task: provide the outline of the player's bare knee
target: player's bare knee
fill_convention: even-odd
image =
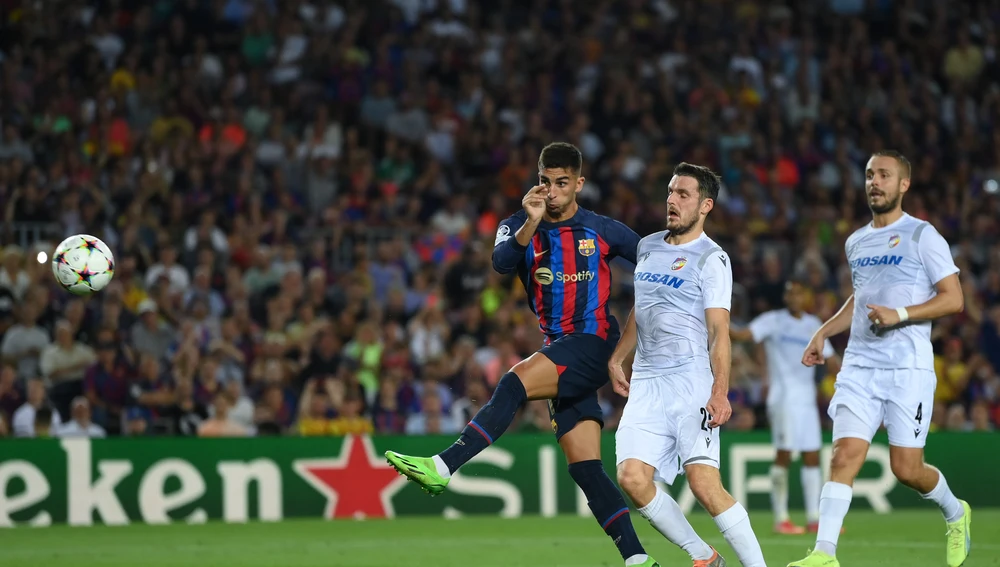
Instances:
[[[775,465],[786,468],[790,467],[791,459],[791,455],[790,451],[778,450],[775,457]]]
[[[903,484],[912,487],[919,485],[924,472],[925,467],[922,454],[918,451],[907,451],[891,451],[890,456],[890,465],[893,475]]]
[[[525,390],[527,398],[531,400],[554,398],[558,392],[558,370],[554,363],[543,354],[536,353],[513,366],[510,371],[518,376]]]
[[[817,451],[802,452],[802,462],[803,466],[808,467],[816,467],[820,466],[820,453]]]
[[[837,440],[834,444],[833,454],[831,460],[831,480],[845,484],[852,484],[854,479],[860,471],[867,454],[868,444],[860,439],[845,438]]]
[[[651,493],[656,492],[653,478],[654,472],[651,466],[636,459],[627,459],[617,466],[617,482],[622,489],[637,506],[642,506],[652,499]]]
[[[695,497],[710,514],[714,516],[720,514],[732,506],[735,501],[722,485],[719,469],[706,465],[688,465],[685,469],[689,487]]]

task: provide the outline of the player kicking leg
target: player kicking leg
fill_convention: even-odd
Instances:
[[[963,311],[964,299],[957,271],[947,242],[930,224],[903,213],[900,201],[910,186],[910,164],[901,154],[889,151],[873,154],[866,168],[866,192],[874,221],[853,234],[847,241],[846,248],[855,292],[839,312],[818,330],[801,359],[806,366],[822,364],[824,339],[849,330],[850,338],[829,410],[834,422],[834,450],[831,466],[831,479],[822,490],[816,548],[804,559],[790,563],[788,567],[840,567],[836,555],[841,526],[851,504],[853,482],[866,458],[872,438],[881,424],[885,424],[889,436],[891,469],[898,480],[939,505],[946,522],[946,562],[949,567],[963,566],[971,548],[971,507],[953,494],[942,472],[924,462],[924,447],[931,418],[936,385],[931,340],[931,320]]]
[[[580,150],[569,144],[555,143],[545,147],[538,161],[540,183],[522,199],[523,211],[505,220],[498,230],[493,257],[494,268],[501,273],[518,272],[548,344],[502,377],[490,401],[472,419],[452,446],[429,459],[386,452],[387,461],[398,471],[433,495],[444,491],[452,474],[498,439],[511,424],[518,409],[528,400],[547,399],[557,439],[567,458],[571,476],[588,498],[588,504],[603,530],[612,538],[627,566],[659,567],[644,551],[632,524],[624,498],[604,469],[600,449],[602,414],[595,392],[608,382],[607,362],[618,339],[617,324],[605,303],[611,288],[609,261],[618,255],[634,263],[638,236],[624,225],[582,209],[575,201],[584,184]]]
[[[717,199],[720,184],[717,176],[707,168],[683,163],[676,168],[668,186],[668,229],[641,239],[634,278],[635,303],[619,343],[608,364],[616,392],[629,397],[616,436],[619,483],[650,523],[666,538],[686,551],[697,567],[722,567],[727,562],[697,535],[674,500],[657,486],[653,480],[674,481],[680,463],[693,494],[708,512],[745,567],[765,567],[765,562],[746,510],[725,489],[721,481],[719,427],[728,420],[732,411],[728,399],[731,343],[729,329],[732,288],[732,268],[726,253],[703,233],[704,220]],[[635,348],[631,384],[626,378],[621,364]]]
[[[401,473],[417,483],[428,493],[435,495],[444,491],[453,473],[500,437],[512,422],[517,410],[528,400],[550,399],[550,408],[559,444],[566,456],[571,476],[588,498],[588,504],[600,525],[616,544],[627,566],[659,567],[658,563],[646,554],[635,532],[623,497],[603,467],[600,450],[601,412],[595,393],[560,396],[560,375],[558,366],[542,351],[515,366],[503,376],[489,403],[471,420],[456,443],[439,454],[429,458],[413,457],[389,451],[386,455],[388,462]],[[582,335],[570,335],[546,347],[549,351],[556,350],[556,359],[588,356],[603,366],[611,349],[602,351],[600,338],[588,341],[589,337]],[[576,370],[567,368],[561,373],[564,377]],[[560,425],[569,429],[560,431]]]

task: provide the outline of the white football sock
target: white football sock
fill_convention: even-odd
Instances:
[[[706,560],[711,558],[714,553],[710,546],[699,537],[674,499],[657,486],[656,494],[651,502],[637,511],[650,522],[652,526],[667,539],[688,553],[693,560]]]
[[[931,500],[939,506],[947,522],[953,522],[961,518],[964,513],[964,507],[951,490],[943,474],[938,469],[939,479],[937,485],[930,493],[922,495],[925,499]]]
[[[448,467],[443,460],[439,455],[434,455],[432,458],[436,467],[438,474],[445,478],[450,478],[452,474]]]
[[[777,465],[772,465],[770,469],[770,477],[772,485],[771,496],[772,509],[774,514],[774,521],[776,525],[789,520],[788,507],[788,476],[789,472],[787,468]]]
[[[729,509],[713,518],[716,524],[726,540],[735,551],[739,560],[744,567],[766,567],[764,559],[760,545],[753,531],[747,512],[741,504],[738,502]]]
[[[819,507],[820,518],[816,544],[816,549],[832,556],[836,555],[837,545],[845,517],[849,509],[853,494],[852,487],[844,484],[830,481],[823,486]]]
[[[822,475],[820,467],[811,467],[803,466],[800,473],[807,521],[809,523],[817,522],[819,519],[819,509],[820,495],[822,484]]]

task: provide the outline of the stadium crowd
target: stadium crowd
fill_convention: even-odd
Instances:
[[[781,303],[783,281],[793,274],[812,286],[809,310],[827,319],[852,288],[843,250],[844,238],[868,219],[862,164],[873,149],[894,147],[915,164],[906,211],[933,223],[952,245],[967,295],[965,313],[934,325],[939,383],[933,421],[940,430],[992,430],[1000,421],[1000,66],[996,55],[1000,2],[669,0],[288,0],[68,1],[51,11],[38,2],[0,2],[0,436],[228,435],[457,432],[484,402],[501,374],[542,341],[519,282],[492,272],[490,254],[497,223],[516,210],[535,177],[534,161],[544,143],[562,139],[580,146],[585,158],[583,204],[647,234],[663,227],[666,182],[680,160],[710,165],[722,175],[725,190],[706,230],[730,252],[737,286],[734,326]],[[37,261],[67,235],[84,232],[100,237],[116,252],[115,278],[107,289],[89,298],[72,297],[55,284],[49,264]],[[766,427],[760,370],[750,349],[736,349],[733,364],[731,430]],[[631,306],[630,265],[616,266],[614,311],[621,322]],[[548,431],[546,402],[531,402],[519,420],[521,430]],[[602,391],[607,427],[614,429],[624,399]],[[818,375],[823,404],[831,396],[835,362]]]

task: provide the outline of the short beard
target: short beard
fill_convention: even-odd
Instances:
[[[896,209],[900,202],[901,194],[898,193],[894,199],[887,199],[884,205],[877,205],[873,204],[869,201],[870,208],[873,214],[886,214]]]
[[[667,228],[671,235],[682,235],[690,232],[697,223],[698,219],[696,216],[691,222],[686,225],[680,227],[676,229],[669,228],[669,217]]]

